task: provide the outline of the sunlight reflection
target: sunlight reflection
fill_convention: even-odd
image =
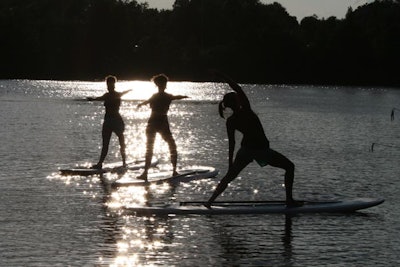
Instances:
[[[190,96],[189,101],[215,101],[219,99],[221,95],[223,95],[228,88],[225,84],[215,83],[203,83],[183,82],[169,81],[166,90],[169,93],[176,95],[185,95]],[[118,81],[117,86],[117,91],[131,90],[128,94],[124,95],[123,99],[128,100],[144,100],[150,98],[152,94],[156,93],[157,89],[155,85],[150,81]],[[105,88],[102,84],[101,86]]]
[[[128,94],[124,95],[123,99],[128,100],[144,100],[150,98],[153,94],[157,92],[156,86],[150,81],[119,81],[117,85],[117,91],[131,90]],[[166,90],[169,93],[176,95],[188,95],[191,99],[196,100],[204,98],[205,96],[203,88],[208,87],[214,88],[218,84],[212,83],[203,83],[181,82],[177,82],[169,81]]]
[[[104,200],[106,205],[114,214],[118,214],[122,224],[115,239],[115,249],[113,255],[103,255],[97,259],[100,266],[114,266],[118,267],[127,266],[152,266],[152,262],[148,262],[148,256],[156,253],[165,252],[170,245],[168,240],[170,237],[171,228],[170,230],[167,222],[163,220],[157,220],[153,217],[145,217],[125,216],[120,213],[124,205],[146,205],[149,200],[149,193],[154,194],[156,198],[170,190],[171,186],[167,184],[153,185],[146,187],[134,186],[115,188],[110,191],[106,191],[107,196]],[[97,176],[84,177],[74,176],[62,176],[55,173],[48,179],[57,179],[66,184],[70,184],[80,190],[82,194],[86,196],[97,197],[100,195],[99,185],[105,182],[110,183],[114,180],[124,177],[128,178],[136,175],[139,172],[129,171],[124,174],[107,174],[101,179]],[[161,164],[161,168],[166,168],[168,167]],[[157,172],[157,170],[152,171]]]
[[[131,256],[120,256],[116,257],[113,263],[109,265],[111,266],[109,267],[118,267],[123,266],[125,267],[142,266],[137,264],[139,263],[138,257],[137,255],[133,255]]]
[[[102,78],[101,80],[92,82],[86,81],[29,81],[32,88],[39,89],[41,93],[51,97],[55,97],[59,96],[77,99],[84,99],[89,96],[98,96],[102,95],[107,91],[105,82]],[[205,83],[185,82],[171,81],[168,83],[167,92],[174,94],[178,94],[191,96],[189,101],[217,101],[230,87],[223,83]],[[124,95],[122,99],[129,100],[141,100],[148,99],[151,95],[157,91],[156,87],[151,81],[123,80],[118,80],[116,86],[116,91],[132,90],[128,94]],[[52,88],[54,90],[48,90],[48,88]],[[38,90],[35,90],[36,95]]]
[[[148,201],[148,193],[149,195],[148,189],[153,193],[151,194],[160,195],[164,194],[170,189],[170,185],[167,183],[157,185],[150,185],[147,190],[145,187],[137,186],[121,187],[111,193],[110,198],[106,204],[109,208],[114,209],[119,209],[125,206],[141,206],[145,205]]]
[[[135,186],[130,187],[118,188],[116,191],[112,192],[110,199],[106,204],[108,207],[113,208],[120,208],[124,206],[133,205],[143,205],[145,204],[147,200],[146,196],[147,194],[147,190],[143,187]]]
[[[73,176],[62,176],[57,173],[52,174],[49,179],[59,180],[60,184],[66,184],[65,188],[74,194],[78,193],[82,197],[96,200],[91,202],[101,203],[106,206],[105,216],[115,219],[115,228],[111,227],[113,237],[109,253],[104,253],[98,260],[101,266],[140,266],[163,265],[168,261],[167,257],[177,257],[171,251],[171,246],[182,246],[179,240],[182,236],[181,230],[193,236],[196,231],[180,220],[179,227],[170,222],[176,219],[172,215],[167,218],[128,216],[124,213],[123,206],[165,205],[177,201],[181,198],[191,198],[188,192],[203,195],[206,187],[211,188],[215,186],[215,181],[195,181],[191,183],[183,183],[177,188],[166,183],[158,185],[151,185],[146,187],[134,186],[116,188],[111,186],[112,182],[118,179],[125,178],[131,179],[139,175],[142,170],[137,171],[128,171],[124,174],[107,173],[100,179],[98,175],[89,177]],[[197,122],[198,117],[210,115],[200,111],[205,108],[216,109],[216,102],[230,87],[224,84],[180,82],[168,82],[167,92],[176,95],[186,95],[191,98],[178,101],[171,105],[169,112],[170,125],[179,150],[178,168],[198,164],[198,155],[206,150],[214,151],[215,138],[213,133],[207,135],[209,139],[198,142],[199,131],[210,131]],[[118,81],[116,90],[121,92],[129,89],[133,90],[125,95],[120,111],[126,126],[125,133],[127,160],[143,159],[146,152],[146,140],[145,129],[151,110],[147,105],[137,109],[138,103],[151,97],[157,90],[156,86],[150,81]],[[87,138],[95,134],[100,135],[100,128],[104,113],[104,108],[100,103],[88,104],[84,101],[76,103],[89,110],[86,114],[82,114],[74,110],[74,118],[79,118],[78,123],[82,129],[88,131]],[[171,171],[169,146],[158,134],[154,146],[154,157],[160,161],[157,168],[152,168],[151,172],[166,171]],[[84,98],[88,96],[100,96],[106,92],[106,85],[103,81],[88,83],[82,83],[81,91],[70,91],[72,98]],[[118,141],[114,134],[106,161],[121,163]],[[71,160],[77,160],[97,159],[99,150],[83,147],[82,151],[88,151],[84,159],[81,155]],[[79,162],[80,166],[90,167],[94,162]],[[99,140],[90,146],[102,146]],[[180,231],[174,231],[174,227],[178,227]],[[152,255],[160,255],[153,260]],[[76,122],[71,118],[71,124]],[[105,189],[107,183],[110,189]],[[178,241],[172,242],[175,237]],[[209,194],[210,189],[205,192]],[[217,120],[217,113],[214,111]]]
[[[119,81],[117,84],[117,91],[120,91],[131,90],[130,92],[123,96],[123,99],[128,100],[144,100],[150,98],[152,94],[156,93],[156,89],[154,85],[154,84],[149,81]]]
[[[111,263],[110,266],[153,266],[152,262],[148,262],[149,255],[162,252],[162,253],[166,253],[168,245],[169,247],[168,234],[170,230],[167,229],[168,225],[165,220],[156,220],[152,217],[137,217],[127,216],[125,222],[120,239],[116,241],[117,249],[117,255],[112,259],[110,259]],[[105,263],[105,259],[102,256],[100,259],[102,263]]]

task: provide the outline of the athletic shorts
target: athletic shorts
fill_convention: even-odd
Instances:
[[[157,133],[159,133],[164,137],[172,136],[172,135],[167,117],[165,116],[166,117],[162,117],[159,119],[150,119],[147,125],[146,130],[146,134],[149,136],[153,136]]]
[[[112,116],[108,117],[105,117],[103,125],[104,129],[105,128],[111,129],[114,132],[119,134],[124,132],[125,126],[124,122],[121,116]]]
[[[242,147],[238,150],[235,161],[236,160],[246,161],[250,162],[254,160],[262,167],[266,166],[272,157],[275,152],[275,151],[269,148],[263,149],[254,149]]]

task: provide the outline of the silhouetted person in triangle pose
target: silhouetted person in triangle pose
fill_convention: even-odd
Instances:
[[[292,194],[295,166],[291,161],[281,154],[271,149],[262,125],[258,117],[251,108],[250,103],[246,95],[238,84],[225,75],[217,72],[215,73],[226,81],[235,92],[231,92],[224,95],[223,99],[219,104],[219,115],[224,118],[223,112],[225,108],[230,108],[234,113],[226,120],[226,124],[229,143],[229,167],[226,175],[221,180],[217,186],[211,197],[205,205],[209,209],[215,200],[227,187],[230,182],[235,179],[242,170],[250,163],[254,160],[262,167],[269,165],[286,170],[285,172],[286,206],[299,206],[303,203],[294,200]],[[243,136],[240,147],[234,159],[235,139],[235,131],[241,132]]]

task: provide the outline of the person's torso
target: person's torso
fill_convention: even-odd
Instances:
[[[241,145],[244,147],[259,149],[269,148],[269,142],[266,136],[262,125],[257,115],[251,110],[240,110],[234,114],[228,119],[230,124],[237,130],[243,134],[243,139],[242,137]]]
[[[172,95],[164,92],[162,93],[157,93],[152,96],[149,103],[152,110],[152,111],[151,117],[157,117],[162,118],[166,116],[168,112],[170,105],[172,101]]]
[[[111,116],[115,115],[119,115],[119,111],[121,103],[121,95],[116,92],[114,93],[106,93],[105,97],[104,104],[106,111],[106,115]]]

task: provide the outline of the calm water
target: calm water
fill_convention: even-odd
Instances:
[[[136,217],[122,213],[121,205],[147,201],[154,204],[207,199],[227,166],[227,142],[224,123],[217,115],[217,102],[229,88],[223,84],[170,82],[168,91],[175,94],[186,94],[192,98],[177,102],[171,107],[170,120],[179,151],[179,166],[196,165],[211,165],[221,170],[219,178],[183,184],[173,188],[166,186],[114,190],[102,185],[98,177],[61,177],[56,173],[59,168],[97,161],[100,151],[101,136],[100,132],[104,108],[101,104],[82,101],[86,96],[97,96],[105,93],[105,84],[101,82],[0,81],[0,141],[0,266],[300,266],[398,266],[400,262],[400,210],[399,205],[400,175],[400,112],[394,122],[389,121],[392,107],[400,106],[400,90],[385,88],[364,88],[256,85],[244,85],[255,110],[261,118],[272,147],[286,155],[296,164],[295,196],[300,199],[328,199],[362,197],[383,197],[387,200],[383,205],[350,215],[300,215],[290,218],[280,215]],[[252,163],[229,187],[220,199],[255,200],[284,199],[283,172],[269,167],[261,168]],[[145,141],[144,131],[149,113],[148,107],[136,108],[140,100],[146,99],[156,90],[150,82],[118,82],[117,90],[134,89],[126,97],[121,110],[127,126],[126,134],[129,159],[144,157]],[[160,159],[160,168],[169,168],[168,147],[158,138],[154,154]],[[113,136],[108,162],[120,161],[116,138]],[[107,174],[106,179],[110,181],[119,177]],[[370,149],[373,142],[378,143],[372,153]],[[124,175],[136,175],[132,172]]]

